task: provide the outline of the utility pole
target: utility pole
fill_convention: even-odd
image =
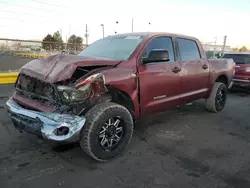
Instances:
[[[86,43],[86,47],[88,44],[88,32],[87,23],[86,26],[85,33]]]
[[[67,52],[68,40],[66,35],[65,49],[66,54]]]
[[[133,31],[134,23],[134,19],[132,17],[132,33]]]
[[[68,37],[66,37],[66,44],[67,42],[66,47],[67,52],[68,50],[68,39],[70,38],[71,30],[71,23],[69,26]]]
[[[224,55],[225,47],[226,45],[227,35],[225,35],[224,38],[223,46],[222,51],[222,55]]]
[[[69,30],[68,37],[70,37],[71,31],[71,23],[69,26]]]
[[[215,54],[217,41],[217,37],[215,37],[215,39],[214,46],[215,44],[213,54],[213,58],[215,58]]]
[[[63,44],[62,31],[62,29],[60,29],[60,34],[62,41],[62,47],[60,44],[59,49],[62,48],[62,51],[64,46]]]

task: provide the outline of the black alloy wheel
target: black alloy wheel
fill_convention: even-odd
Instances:
[[[226,100],[226,91],[220,88],[220,90],[219,88],[215,99],[216,110],[217,109],[218,110],[223,108],[225,104]]]
[[[119,145],[122,141],[124,135],[125,129],[123,121],[120,117],[115,117],[113,118],[109,118],[107,122],[106,121],[102,127],[101,125],[101,128],[99,132],[99,141],[102,148],[107,151],[111,151],[115,149],[117,147],[119,147]]]
[[[131,141],[133,133],[134,122],[131,114],[127,108],[123,106],[116,103],[110,102],[103,102],[105,103],[100,103],[91,108],[84,116],[86,118],[86,122],[81,132],[80,141],[80,145],[84,152],[94,159],[101,162],[105,162],[110,160],[122,154],[125,150]]]

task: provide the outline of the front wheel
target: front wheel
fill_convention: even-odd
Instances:
[[[86,119],[86,123],[81,133],[80,144],[81,148],[91,157],[98,161],[105,162],[110,160],[114,158],[123,153],[130,142],[133,134],[133,120],[131,115],[129,111],[124,107],[118,104],[110,102],[107,102],[98,104],[89,110],[85,115]]]
[[[215,82],[210,94],[210,95],[206,100],[206,102],[205,106],[208,111],[216,113],[223,110],[224,107],[226,103],[227,97],[227,88],[225,84],[220,82]]]

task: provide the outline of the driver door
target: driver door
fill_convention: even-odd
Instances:
[[[162,49],[169,51],[169,61],[159,62],[153,62],[145,64],[140,61],[138,66],[139,72],[140,94],[141,111],[141,115],[145,115],[160,112],[172,107],[177,106],[180,104],[179,96],[181,92],[180,83],[181,85],[181,74],[180,63],[175,61],[175,57],[173,41],[171,37],[166,36],[162,36],[151,39],[144,49],[142,56],[147,56],[151,50]]]

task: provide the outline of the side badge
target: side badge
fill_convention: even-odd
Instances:
[[[166,95],[163,95],[159,96],[153,97],[154,100],[163,99],[161,98],[166,98]]]

